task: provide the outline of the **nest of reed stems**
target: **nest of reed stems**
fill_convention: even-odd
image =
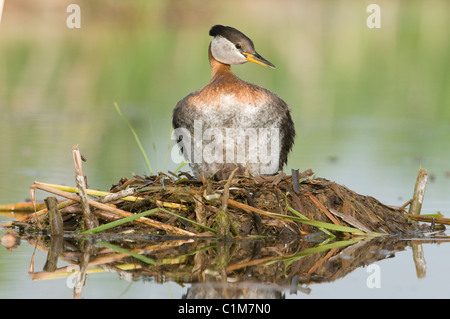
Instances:
[[[365,235],[398,234],[412,233],[418,230],[418,223],[407,216],[404,207],[394,207],[383,204],[373,197],[360,195],[344,186],[322,178],[314,178],[311,169],[301,173],[293,170],[293,175],[280,174],[275,176],[261,177],[232,176],[226,181],[194,180],[185,172],[177,176],[160,173],[156,176],[144,177],[135,176],[131,179],[123,178],[107,192],[86,190],[90,217],[94,222],[88,222],[86,214],[78,188],[35,182],[31,190],[40,189],[69,199],[55,204],[53,210],[48,203],[46,208],[6,225],[18,227],[22,230],[71,233],[75,234],[105,232],[206,237],[291,236],[301,236],[321,232],[333,236],[342,234]],[[52,217],[51,210],[56,217]]]
[[[449,220],[440,216],[419,216],[426,185],[427,171],[420,168],[413,199],[401,207],[388,206],[371,197],[358,194],[346,187],[325,179],[315,177],[311,169],[301,172],[292,169],[292,176],[282,172],[274,176],[255,177],[235,175],[236,169],[227,180],[219,181],[207,179],[195,180],[187,173],[162,173],[146,177],[135,176],[130,180],[123,178],[107,192],[89,189],[82,171],[82,159],[77,144],[72,150],[75,166],[75,180],[78,187],[72,187],[36,182],[30,187],[33,207],[36,211],[35,190],[43,190],[68,200],[58,202],[55,196],[46,198],[45,207],[36,212],[3,225],[3,227],[18,228],[20,232],[36,232],[57,235],[98,233],[137,234],[172,236],[226,238],[302,236],[319,233],[333,237],[340,235],[374,236],[400,234],[412,234],[428,228],[424,226],[419,227],[418,220],[432,222],[433,231],[436,224],[449,224]],[[405,208],[408,203],[410,207],[408,215]]]

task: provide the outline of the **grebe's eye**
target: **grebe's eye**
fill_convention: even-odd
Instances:
[[[239,51],[242,47],[240,43],[236,43],[235,46]]]

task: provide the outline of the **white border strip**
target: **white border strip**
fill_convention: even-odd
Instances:
[[[4,0],[0,0],[0,24],[1,22],[2,17],[4,2]]]

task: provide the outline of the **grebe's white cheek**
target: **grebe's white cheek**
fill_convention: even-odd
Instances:
[[[211,52],[214,58],[220,62],[227,64],[241,64],[247,62],[245,56],[239,52],[239,51],[232,42],[221,36],[217,36],[212,39],[211,45]]]

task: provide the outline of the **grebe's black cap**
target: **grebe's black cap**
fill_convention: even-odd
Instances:
[[[232,27],[220,25],[215,25],[210,29],[209,34],[211,36],[221,36],[225,38],[234,43],[245,41],[246,42],[254,49],[254,45],[251,39],[249,38],[244,34],[240,31]]]

